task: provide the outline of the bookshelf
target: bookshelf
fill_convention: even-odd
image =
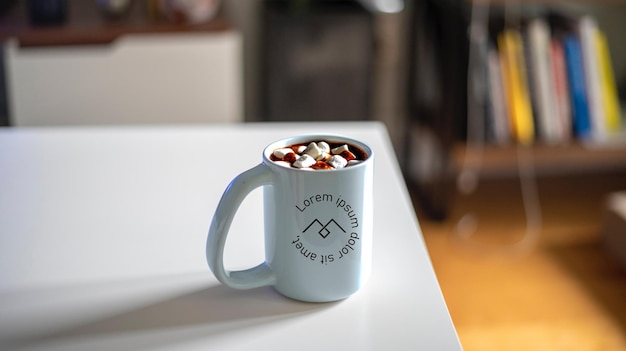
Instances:
[[[505,3],[514,5],[515,16],[519,16],[518,28],[527,28],[531,18],[544,13],[535,8],[556,8],[561,11],[563,2],[534,0],[515,3],[497,0],[473,0],[441,3],[428,1],[412,7],[411,19],[412,27],[410,31],[412,50],[409,60],[414,67],[409,82],[409,117],[407,126],[406,175],[428,213],[435,218],[444,218],[454,195],[455,178],[468,163],[476,167],[481,177],[504,177],[517,175],[519,144],[524,144],[523,148],[531,158],[537,175],[542,176],[597,172],[626,171],[626,144],[623,133],[625,121],[612,138],[589,138],[575,132],[565,140],[546,140],[539,128],[532,127],[537,135],[523,139],[511,134],[506,141],[496,140],[483,126],[494,124],[487,117],[488,100],[475,98],[485,88],[467,83],[468,64],[477,57],[470,57],[472,40],[460,41],[455,37],[471,37],[470,8],[467,4],[494,7],[501,17],[504,12],[502,8]],[[487,29],[489,42],[498,46],[498,34],[506,28],[504,19],[490,19]],[[603,1],[591,4],[582,0],[575,6],[619,6],[626,11],[626,1]],[[477,127],[468,123],[468,114],[475,115],[477,105],[482,107],[480,131],[471,130],[468,138],[468,130]],[[436,155],[433,162],[421,162],[421,166],[411,166],[416,163],[414,158],[428,153]],[[541,123],[537,118],[537,100],[528,98],[532,110],[531,123]],[[528,50],[528,37],[515,44]],[[430,87],[437,91],[420,94],[423,87]],[[623,54],[618,64],[623,69],[625,63]],[[475,146],[476,137],[483,142],[483,146]],[[611,40],[610,45],[622,45],[620,41]],[[480,56],[486,66],[487,54]],[[531,56],[523,55],[524,60],[532,60]],[[528,87],[532,88],[533,81],[527,81]],[[459,28],[453,27],[460,21]],[[417,135],[415,129],[421,130]]]

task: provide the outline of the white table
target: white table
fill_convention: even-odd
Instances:
[[[386,130],[382,124],[368,122],[348,124],[254,124],[210,126],[0,129],[0,350],[301,350],[461,350],[459,341],[447,310]],[[259,163],[264,146],[282,137],[311,132],[331,132],[352,136],[370,144],[377,155],[375,170],[375,212],[373,272],[366,288],[344,301],[324,304],[303,303],[283,298],[268,287],[245,291],[232,290],[219,284],[205,263],[205,241],[212,214],[225,187],[235,175]],[[245,200],[234,221],[226,248],[227,269],[248,268],[263,259],[261,192],[258,188]]]

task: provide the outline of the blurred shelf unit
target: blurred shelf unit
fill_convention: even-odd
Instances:
[[[476,169],[482,177],[488,178],[517,176],[520,163],[525,156],[529,155],[537,176],[544,176],[564,174],[579,174],[603,172],[626,171],[626,140],[610,144],[590,145],[574,142],[562,146],[542,145],[535,145],[528,147],[521,145],[502,145],[469,146],[458,142],[451,151],[451,166],[452,174],[457,174],[466,166]]]
[[[580,10],[589,6],[619,8],[626,21],[626,2],[611,1],[575,6],[554,1],[524,1],[520,2],[451,0],[446,2],[426,1],[414,8],[413,21],[427,21],[412,31],[414,54],[411,60],[415,67],[410,84],[410,118],[407,128],[407,175],[434,216],[443,217],[447,212],[455,178],[463,166],[472,165],[484,176],[508,176],[517,174],[520,151],[530,156],[538,175],[626,170],[626,145],[623,100],[626,81],[625,61],[618,61],[621,75],[616,78],[614,46],[623,51],[620,40],[608,40],[601,21],[590,11]],[[435,154],[431,162],[414,161],[415,155]],[[463,29],[445,29],[452,22],[460,22]],[[614,33],[616,23],[610,23]],[[453,111],[448,105],[458,105]],[[459,34],[464,40],[454,39]],[[435,91],[424,91],[429,86]],[[452,78],[448,72],[456,72]]]
[[[141,6],[144,2],[132,2],[132,7],[122,18],[110,19],[99,12],[95,1],[68,1],[68,14],[64,23],[53,25],[32,25],[28,18],[24,2],[20,2],[0,19],[0,39],[4,53],[5,90],[9,125],[16,126],[146,124],[191,123],[227,123],[243,121],[243,95],[242,36],[220,12],[207,23],[191,24],[153,19]]]

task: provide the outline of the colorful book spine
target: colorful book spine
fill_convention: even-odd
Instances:
[[[487,66],[489,89],[489,104],[493,120],[492,127],[493,129],[492,134],[495,142],[499,144],[504,144],[510,141],[510,133],[509,120],[503,84],[502,70],[498,53],[496,49],[492,47],[488,49],[487,58]]]
[[[529,144],[533,142],[534,138],[534,126],[532,110],[526,78],[526,73],[523,43],[519,32],[512,29],[505,29],[498,37],[498,44],[501,55],[501,63],[504,83],[509,111],[511,133],[517,141],[523,144]]]
[[[579,26],[579,35],[582,51],[585,82],[588,100],[589,114],[592,130],[592,137],[594,141],[599,142],[605,141],[607,137],[606,119],[605,114],[603,97],[602,97],[598,57],[597,56],[597,47],[596,42],[598,29],[595,20],[589,16],[585,16],[580,19]]]
[[[555,105],[557,101],[555,92],[552,68],[550,48],[550,30],[548,25],[544,19],[540,18],[536,18],[528,24],[529,57],[533,68],[532,73],[532,91],[534,98],[536,115],[536,119],[539,125],[539,137],[544,141],[550,143],[556,143],[561,142],[562,135],[559,130],[559,123]]]
[[[570,99],[572,106],[572,114],[574,134],[579,138],[583,140],[589,140],[592,136],[592,132],[590,123],[585,80],[582,55],[580,42],[577,36],[573,34],[570,34],[565,37],[563,42],[566,60],[566,64],[568,76],[568,82],[570,95]]]
[[[596,45],[599,67],[599,73],[601,85],[601,95],[603,98],[603,102],[606,120],[606,128],[609,135],[610,136],[617,133],[621,130],[621,114],[619,101],[616,87],[614,79],[614,74],[609,49],[605,35],[599,29],[596,33]]]
[[[568,82],[565,55],[562,41],[552,37],[550,44],[552,70],[556,102],[554,106],[559,128],[558,129],[560,134],[559,139],[566,142],[570,140],[572,135],[572,119],[570,99],[568,88]]]

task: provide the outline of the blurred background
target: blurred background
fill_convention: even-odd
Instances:
[[[387,127],[403,171],[442,290],[465,350],[626,350],[626,146],[624,114],[626,110],[626,2],[620,1],[390,0],[7,0],[0,2],[0,126],[20,127],[202,124],[295,121],[326,121],[382,121]]]

